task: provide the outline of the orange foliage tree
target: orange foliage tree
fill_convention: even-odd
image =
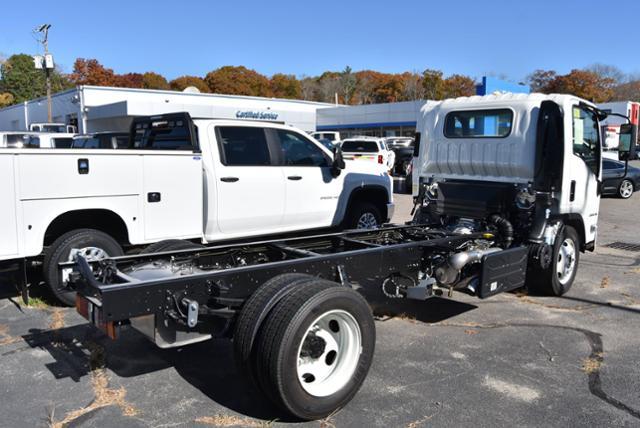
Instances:
[[[255,71],[242,66],[224,66],[210,72],[205,76],[204,80],[212,93],[241,95],[262,96],[268,97],[272,95],[269,79],[263,75]]]

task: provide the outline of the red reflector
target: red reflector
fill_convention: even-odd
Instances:
[[[383,164],[383,155],[378,155],[378,162],[379,164]]]

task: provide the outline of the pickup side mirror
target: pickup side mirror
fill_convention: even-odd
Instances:
[[[333,152],[334,150],[334,156],[333,163],[331,167],[331,173],[334,178],[336,178],[341,174],[341,170],[345,168],[345,163],[342,152],[341,148],[339,146],[335,146]]]
[[[636,145],[637,137],[637,126],[632,124],[620,124],[619,143],[618,148],[620,160],[627,160],[635,158]]]

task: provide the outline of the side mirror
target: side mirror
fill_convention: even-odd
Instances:
[[[637,136],[637,127],[632,124],[624,124],[620,125],[619,142],[618,148],[619,154],[619,159],[623,160],[634,159],[635,155]]]
[[[333,163],[331,169],[331,173],[334,178],[336,178],[341,174],[341,170],[345,168],[345,163],[342,152],[341,148],[337,145],[334,149],[334,156]]]

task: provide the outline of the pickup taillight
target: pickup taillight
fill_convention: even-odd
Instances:
[[[383,160],[383,155],[378,155],[378,162],[379,164],[383,164],[384,163]]]

